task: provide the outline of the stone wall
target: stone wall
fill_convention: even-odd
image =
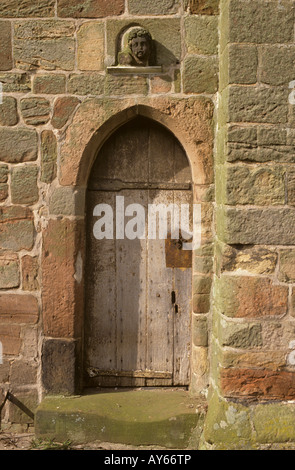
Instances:
[[[295,332],[293,283],[295,274],[293,262],[295,241],[293,188],[294,140],[294,106],[289,99],[291,82],[294,78],[294,2],[232,0],[220,2],[220,76],[218,106],[218,132],[216,138],[215,166],[216,182],[216,230],[214,291],[212,333],[212,392],[206,429],[206,441],[224,446],[249,446],[254,442],[264,443],[294,441],[294,434],[284,418],[293,413],[291,404],[289,411],[280,403],[295,399],[294,344]],[[267,401],[279,404],[267,405]]]
[[[102,141],[120,123],[126,122],[132,114],[143,114],[167,125],[186,148],[195,178],[195,200],[203,204],[203,246],[195,256],[193,335],[193,356],[197,359],[191,388],[198,390],[206,388],[208,381],[208,345],[207,322],[210,308],[213,244],[212,230],[214,97],[218,88],[218,1],[177,1],[91,0],[87,2],[57,0],[2,0],[0,7],[0,77],[3,91],[3,102],[0,106],[0,337],[3,346],[4,360],[0,368],[0,404],[8,390],[32,410],[46,393],[76,393],[81,383],[81,368],[83,313],[84,195],[91,164]],[[108,73],[107,67],[116,64],[118,34],[131,24],[139,24],[149,29],[157,43],[157,60],[163,67],[163,73],[126,76]],[[2,413],[2,423],[32,424],[31,419],[8,402]]]
[[[191,392],[208,395],[209,406],[204,433],[205,446],[228,448],[295,441],[294,431],[295,365],[295,268],[295,239],[294,100],[291,81],[295,80],[294,0],[90,0],[86,2],[75,0],[2,0],[0,7],[0,77],[3,93],[0,115],[0,335],[4,355],[0,370],[0,405],[7,389],[32,410],[46,393],[73,394],[80,390],[82,381],[84,226],[85,192],[88,177],[99,147],[116,128],[137,115],[143,115],[165,125],[180,141],[190,161],[194,185],[194,202],[202,204],[202,246],[193,255],[192,367]],[[158,64],[163,65],[162,73],[124,75],[111,73],[107,68],[116,64],[118,39],[123,30],[137,23],[148,29],[156,42]],[[32,424],[32,420],[8,402],[2,413],[2,423]]]

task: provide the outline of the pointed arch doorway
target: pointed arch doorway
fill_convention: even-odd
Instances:
[[[192,206],[192,183],[190,166],[184,150],[173,134],[161,125],[147,118],[137,116],[114,132],[99,151],[89,178],[86,202],[87,218],[86,232],[87,236],[85,282],[84,371],[84,387],[188,386],[190,377],[192,269],[192,252],[184,249],[182,237],[172,240],[169,214],[167,213],[168,237],[160,239],[158,231],[155,239],[149,239],[147,223],[140,233],[139,223],[134,222],[135,204],[148,214],[150,204],[176,208],[182,205]],[[99,223],[111,207],[111,220],[109,225]],[[130,229],[137,233],[137,238],[126,237],[128,224]],[[97,221],[101,230],[100,235],[95,228]],[[101,235],[104,230],[106,238]]]

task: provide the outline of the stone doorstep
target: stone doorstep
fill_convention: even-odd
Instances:
[[[35,432],[37,438],[46,439],[54,439],[58,442],[69,440],[74,444],[82,444],[96,441],[125,444],[136,446],[155,446],[169,449],[197,449],[200,435],[202,430],[205,412],[205,403],[203,399],[191,396],[187,391],[175,389],[153,389],[127,390],[122,391],[105,391],[81,396],[65,397],[57,396],[45,398],[37,409],[35,416]]]

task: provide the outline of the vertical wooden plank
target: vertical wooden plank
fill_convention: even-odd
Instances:
[[[189,385],[191,342],[191,307],[192,285],[192,268],[174,268],[174,278],[176,305],[177,305],[174,316],[174,371],[173,375],[174,379],[174,385]],[[180,209],[182,204],[188,204],[190,207],[190,219],[189,228],[192,233],[192,191],[174,191],[174,201]]]
[[[88,192],[87,203],[88,201],[87,214],[87,264],[85,288],[86,292],[85,317],[85,339],[86,343],[85,352],[86,365],[103,369],[114,369],[116,362],[116,350],[115,346],[116,330],[116,294],[114,281],[116,272],[115,251],[115,240],[96,240],[93,234],[93,230],[94,224],[98,218],[93,216],[94,207],[98,204],[107,203],[114,207],[115,194],[110,192]]]
[[[116,261],[117,319],[117,370],[126,371],[144,370],[146,365],[146,262],[146,239],[138,239],[130,240],[126,237],[122,240],[116,240]],[[147,191],[137,190],[126,190],[120,192],[120,196],[124,196],[125,210],[129,204],[140,204],[145,210],[147,206]],[[126,217],[126,223],[132,219],[132,217]]]
[[[156,183],[163,183],[174,182],[174,153],[175,139],[170,133],[160,126],[153,124],[155,125],[150,125],[150,133],[149,140],[150,144],[149,153],[149,182]]]
[[[174,385],[189,385],[190,369],[191,343],[191,306],[192,278],[192,271],[190,267],[189,269],[174,269],[174,276],[176,299],[177,310],[175,311],[174,324],[174,369],[173,373]]]
[[[148,303],[147,334],[147,365],[149,370],[168,372],[173,372],[173,308],[171,298],[173,287],[173,270],[166,267],[165,258],[165,240],[148,240],[148,257],[147,280]],[[173,191],[149,191],[149,204],[169,204],[173,202]],[[159,228],[159,224],[157,224],[157,233]]]

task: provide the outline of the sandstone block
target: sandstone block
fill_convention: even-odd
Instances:
[[[295,396],[295,376],[294,372],[280,371],[273,371],[254,369],[236,369],[226,369],[221,371],[221,377],[220,382],[222,391],[225,397],[230,397],[251,398],[269,400],[293,400]]]
[[[118,76],[111,76],[109,75],[106,80],[105,89],[105,93],[108,95],[113,95],[118,96],[135,94],[146,95],[148,92],[148,83],[146,78],[142,76],[135,76],[131,77],[126,80],[126,77]]]
[[[159,15],[176,14],[180,6],[180,0],[163,0],[159,1],[151,0],[140,1],[136,0],[128,0],[128,10],[130,14],[135,15]]]
[[[57,144],[55,136],[53,132],[49,130],[44,130],[41,135],[41,174],[40,178],[42,182],[51,183],[55,179],[57,172],[56,164],[57,158]]]
[[[201,318],[198,316],[193,315],[193,320],[192,327],[193,331],[192,334],[192,338],[194,346],[201,347],[207,347],[208,345],[208,323],[206,318]]]
[[[228,133],[227,156],[227,160],[231,162],[239,161],[266,162],[280,162],[293,163],[295,160],[295,155],[294,148],[286,128],[276,128],[267,126],[263,127],[258,125],[251,127],[247,127],[240,125],[242,126],[230,126]],[[292,169],[289,173],[292,174]]]
[[[219,312],[226,316],[238,318],[255,318],[281,316],[287,312],[288,304],[288,288],[280,285],[273,285],[271,280],[266,278],[259,278],[244,276],[235,276],[223,275],[220,279],[216,280],[216,302]]]
[[[288,405],[276,403],[266,405],[261,404],[254,408],[253,422],[255,431],[257,434],[257,441],[261,443],[286,443],[294,440],[295,414],[294,404],[288,403]]]
[[[193,263],[194,273],[206,274],[210,274],[212,272],[213,266],[213,260],[212,256],[193,256]]]
[[[9,92],[7,93],[17,92],[21,92],[26,93],[31,91],[31,79],[29,75],[26,73],[19,72],[15,73],[0,73],[0,80],[2,83],[3,92]]]
[[[231,205],[243,204],[260,205],[276,205],[285,203],[285,173],[283,168],[279,167],[266,167],[250,168],[246,165],[242,166],[231,166],[226,167],[225,203]]]
[[[3,364],[1,365],[0,374],[0,379],[1,383],[5,383],[9,382],[10,364],[8,358],[7,359],[3,353]],[[5,393],[4,390],[1,390],[0,395],[0,399],[3,404],[3,402],[5,397]],[[0,333],[1,335],[1,330]]]
[[[283,286],[273,285],[270,279],[263,278],[230,276],[225,275],[218,280],[216,287],[218,308],[220,312],[229,317],[242,318],[258,318],[266,316],[279,316],[286,313],[288,305],[288,288]]]
[[[280,264],[278,278],[281,282],[287,282],[294,283],[295,281],[295,264],[294,266],[295,258],[295,251],[293,250],[280,250]]]
[[[56,129],[60,129],[65,126],[75,110],[80,101],[77,97],[65,96],[66,97],[61,97],[56,100],[54,104],[53,114],[51,122]],[[73,82],[70,83],[73,85]],[[76,90],[77,92],[77,87]]]
[[[38,301],[33,295],[7,294],[0,294],[0,310],[1,322],[5,323],[22,324],[34,324],[38,321],[39,313]]]
[[[39,289],[39,270],[38,257],[33,257],[29,255],[26,255],[21,258],[22,286],[23,291],[34,291]]]
[[[263,351],[251,351],[239,352],[228,349],[220,351],[220,363],[223,368],[232,368],[245,369],[258,368],[272,370],[279,370],[283,368],[286,364],[286,355],[285,351],[269,351],[271,350]]]
[[[269,85],[278,86],[282,85],[287,86],[291,80],[294,80],[294,72],[295,50],[294,46],[271,45],[267,46],[263,46],[262,50],[261,61],[261,81]]]
[[[72,338],[81,334],[79,330],[82,320],[83,305],[82,284],[77,282],[75,278],[76,268],[76,260],[83,244],[83,223],[66,219],[59,220],[50,220],[46,229],[43,234],[42,273],[42,282],[43,288],[42,293],[43,315],[44,335],[56,338]]]
[[[216,393],[210,398],[208,412],[206,417],[204,429],[204,436],[207,442],[214,442],[215,446],[220,445],[221,449],[241,449],[246,448],[251,445],[252,427],[250,417],[250,412],[249,407],[245,406],[240,403],[229,402],[221,398]]]
[[[0,17],[18,17],[47,17],[54,16],[55,4],[55,0],[38,0],[38,2],[32,2],[29,0],[2,0],[0,6]]]
[[[257,88],[241,86],[231,86],[229,90],[228,115],[229,122],[249,122],[266,123],[281,124],[287,122],[288,112],[288,97],[289,91],[285,88]]]
[[[287,201],[289,205],[294,206],[295,204],[295,172],[292,168],[288,168],[287,171]]]
[[[104,23],[100,22],[88,22],[83,24],[82,25],[77,34],[77,39],[78,69],[86,71],[100,71],[104,69],[104,38],[105,34],[104,29]]]
[[[83,18],[95,18],[120,15],[124,12],[125,8],[125,0],[113,0],[110,2],[107,0],[90,0],[81,4],[81,0],[58,0],[58,16],[62,17]]]
[[[264,348],[267,350],[280,351],[284,351],[285,355],[285,359],[287,363],[287,358],[291,351],[291,349],[288,350],[290,343],[293,342],[295,335],[295,329],[294,324],[292,320],[284,321],[280,320],[274,321],[275,319],[272,321],[268,321],[263,323],[262,335]]]
[[[219,11],[219,0],[186,0],[186,4],[187,8],[189,8],[190,13],[198,15],[218,15]]]
[[[8,174],[9,170],[7,165],[1,165],[0,163],[0,183],[6,183],[8,179]]]
[[[218,209],[217,224],[217,229],[221,240],[229,244],[245,244],[268,245],[295,245],[295,233],[294,210],[290,208],[283,209],[279,208],[251,209],[253,208],[241,209],[230,208],[226,209]]]
[[[167,76],[162,77],[158,76],[153,76],[155,77],[151,77],[150,83],[151,91],[152,94],[160,94],[172,92],[171,91],[172,82],[171,77]]]
[[[7,289],[14,288],[18,287],[20,282],[19,269],[19,265],[18,256],[11,254],[6,254],[4,255],[0,255],[0,289]]]
[[[285,0],[279,5],[276,1],[264,2],[257,0],[245,3],[243,0],[229,2],[229,42],[234,43],[240,43],[244,42],[249,43],[263,44],[293,43],[293,38],[294,6],[292,2]]]
[[[295,290],[293,289],[292,288],[291,304],[291,310],[290,308],[291,312],[290,312],[293,318],[294,316],[295,318]]]
[[[77,353],[77,345],[75,341],[68,341],[60,339],[45,339],[42,346],[42,384],[47,393],[68,394],[72,394],[76,393],[77,381],[76,357]]]
[[[218,86],[218,67],[216,58],[212,57],[208,57],[188,56],[184,61],[183,84],[185,93],[206,93],[213,94],[217,92]]]
[[[9,188],[7,184],[1,184],[0,182],[0,202],[4,202],[8,197],[9,193]]]
[[[38,167],[30,165],[31,166],[22,166],[13,168],[11,178],[11,196],[13,204],[33,204],[37,202],[39,198],[39,193],[37,183],[38,171]]]
[[[282,128],[268,127],[269,126],[262,127],[258,126],[257,129],[257,144],[260,146],[265,146],[269,145],[274,146],[280,146],[282,147],[287,145],[288,143],[288,138],[287,129]]]
[[[50,112],[51,110],[49,101],[46,98],[25,98],[21,100],[20,104],[22,116],[26,124],[35,126],[42,125],[46,124],[50,118]]]
[[[2,102],[0,106],[0,125],[3,126],[13,126],[17,124],[18,123],[17,102],[15,98],[7,96],[4,96]]]
[[[39,68],[50,70],[60,69],[67,70],[73,70],[75,63],[75,42],[74,38],[75,28],[74,23],[62,20],[28,20],[30,21],[20,22],[15,24],[14,35],[14,56],[17,67],[28,70]]]
[[[225,245],[220,254],[220,268],[221,272],[226,271],[232,272],[234,271],[241,270],[246,271],[252,274],[272,274],[275,272],[278,256],[276,252],[263,247],[256,246],[242,249],[237,249],[231,246]]]
[[[28,361],[22,359],[18,360],[14,360],[11,366],[10,382],[12,387],[17,386],[22,386],[32,384],[36,384],[37,380],[37,376],[38,366],[36,362],[32,361]]]
[[[4,206],[0,208],[0,248],[5,250],[18,251],[22,249],[31,250],[34,243],[34,233],[33,214],[29,209],[19,206]]]
[[[50,214],[61,215],[70,215],[83,216],[85,209],[85,193],[84,189],[78,189],[67,187],[62,186],[54,189],[50,195],[49,208]]]
[[[214,16],[190,16],[185,19],[185,35],[186,39],[187,51],[190,54],[206,54],[212,55],[217,54],[218,42],[218,18]]]
[[[210,309],[210,295],[206,294],[194,294],[193,297],[193,312],[196,313],[208,313]]]
[[[0,70],[9,70],[13,68],[12,49],[11,26],[10,21],[1,21],[0,36],[0,42],[1,46],[0,53]],[[0,18],[1,16],[1,8],[2,4],[0,4]]]
[[[65,93],[66,89],[66,76],[62,74],[48,74],[44,75],[35,75],[33,83],[33,93],[40,94],[61,94]]]
[[[244,349],[249,349],[256,348],[262,346],[263,342],[262,335],[262,330],[261,325],[257,324],[247,323],[240,323],[226,322],[222,320],[220,322],[218,338],[222,346]]]
[[[212,281],[211,277],[206,277],[198,275],[194,275],[193,280],[193,292],[197,294],[210,294],[211,291]]]
[[[257,47],[253,45],[235,44],[229,44],[222,55],[220,67],[220,80],[222,89],[229,84],[255,84],[257,81],[258,55]]]
[[[86,74],[71,74],[68,81],[68,92],[72,94],[83,95],[102,95],[104,92],[104,87],[105,77],[102,75],[94,73],[90,73]]]
[[[14,355],[18,355],[20,352],[21,344],[22,342],[20,337],[21,329],[20,325],[4,324],[1,320],[0,325],[0,336],[3,348],[3,355],[5,356]],[[3,381],[7,382],[8,380]]]

